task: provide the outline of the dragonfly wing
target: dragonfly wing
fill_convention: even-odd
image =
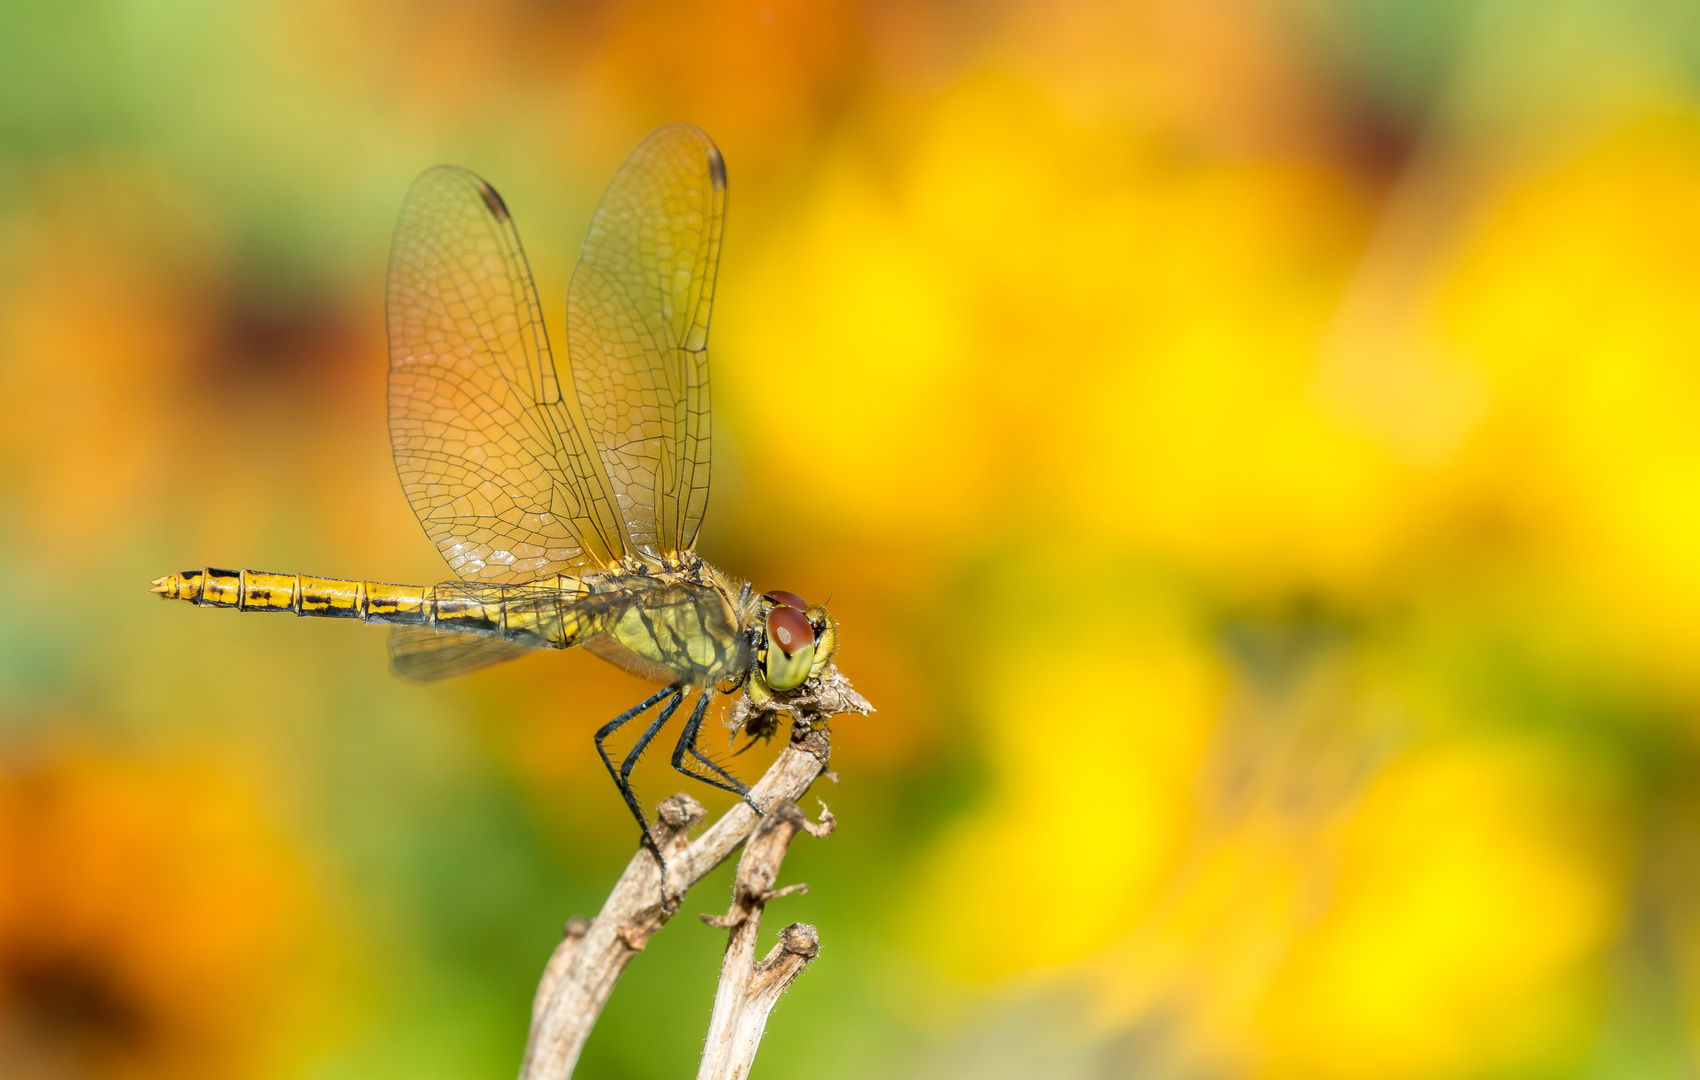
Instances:
[[[609,629],[638,595],[621,589],[593,593],[585,589],[568,589],[540,583],[507,585],[482,582],[450,581],[434,586],[436,629],[496,635],[502,639],[529,647],[571,648]]]
[[[401,625],[393,627],[390,639],[391,665],[398,674],[413,681],[433,681],[471,672],[541,648],[569,648],[605,633],[641,595],[619,590],[598,593],[533,583],[512,585],[473,581],[448,581],[433,587],[434,626]]]
[[[531,273],[509,213],[494,189],[467,170],[440,166],[421,174],[410,190],[394,235],[387,287],[387,321],[390,347],[389,420],[398,472],[412,508],[454,572],[464,579],[497,582],[534,580],[593,561],[607,563],[625,552],[613,489],[591,442],[564,400],[546,337]]]
[[[533,651],[530,647],[491,636],[438,630],[425,626],[400,625],[392,627],[389,642],[392,669],[401,677],[413,682],[430,682],[470,673]]]
[[[706,341],[722,232],[726,173],[718,150],[702,131],[686,123],[657,128],[632,152],[609,185],[595,213],[569,290],[567,313],[568,347],[579,406],[611,481],[633,549],[656,558],[692,547],[706,506],[710,471],[710,394]]]

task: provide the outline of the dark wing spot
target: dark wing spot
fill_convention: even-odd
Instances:
[[[716,190],[723,191],[726,187],[726,173],[723,159],[717,148],[711,145],[708,150],[708,162],[712,181]]]
[[[509,212],[503,200],[493,187],[481,179],[478,182],[480,194],[491,211],[498,221],[506,221],[509,217]]]

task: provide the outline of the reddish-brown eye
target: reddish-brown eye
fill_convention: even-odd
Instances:
[[[768,637],[770,644],[778,646],[788,658],[814,642],[814,631],[806,617],[796,609],[782,606],[772,610],[767,617]]]
[[[807,611],[808,604],[795,594],[786,591],[776,590],[764,594],[765,598],[798,611]]]

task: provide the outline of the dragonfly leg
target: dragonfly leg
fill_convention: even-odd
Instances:
[[[750,787],[734,776],[702,752],[697,745],[709,702],[709,694],[704,692],[697,703],[672,754],[672,766],[684,774],[700,781],[741,796],[758,813],[766,814],[764,810],[749,798]],[[715,776],[704,775],[700,768],[710,770]],[[687,761],[687,754],[693,760]]]
[[[663,868],[664,862],[652,836],[642,810],[627,778],[637,757],[677,706],[683,692],[680,686],[669,686],[622,713],[599,729],[593,737],[597,752],[617,786],[629,809],[639,824],[644,844],[648,845]],[[669,696],[675,699],[644,735],[618,771],[604,748],[604,741],[622,726]]]
[[[642,734],[624,760],[619,770],[618,779],[623,792],[630,792],[629,775],[648,745],[663,726],[667,723],[682,701],[682,690],[665,703],[656,718]]]

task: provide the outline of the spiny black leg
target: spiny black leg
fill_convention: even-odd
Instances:
[[[706,713],[709,700],[709,694],[704,691],[686,724],[672,756],[672,766],[684,774],[700,781],[741,796],[757,813],[766,813],[749,798],[749,787],[698,750],[697,741]],[[717,775],[720,780],[705,775],[686,765],[685,758],[687,754]]]
[[[682,701],[683,693],[682,688],[663,704],[656,718],[641,735],[620,766],[617,782],[629,807],[636,807],[640,805],[630,784],[629,776],[646,748],[659,731],[670,719]],[[640,826],[643,830],[643,838],[656,858],[661,876],[664,897],[667,871],[665,859],[654,839],[654,835],[643,820],[640,813]]]
[[[673,695],[676,699],[683,693],[680,686],[669,686],[651,696],[607,723],[595,733],[594,740],[597,751],[639,825],[644,843],[651,848],[659,863],[663,862],[659,850],[656,846],[641,808],[632,790],[622,774],[616,770],[603,745],[605,739],[630,720],[646,711],[664,698]],[[648,731],[643,741],[647,742],[659,727],[659,722]]]
[[[657,717],[641,735],[621,765],[618,777],[623,791],[630,791],[629,776],[645,749],[662,727],[667,723],[682,701],[683,690],[679,690],[662,708]]]

